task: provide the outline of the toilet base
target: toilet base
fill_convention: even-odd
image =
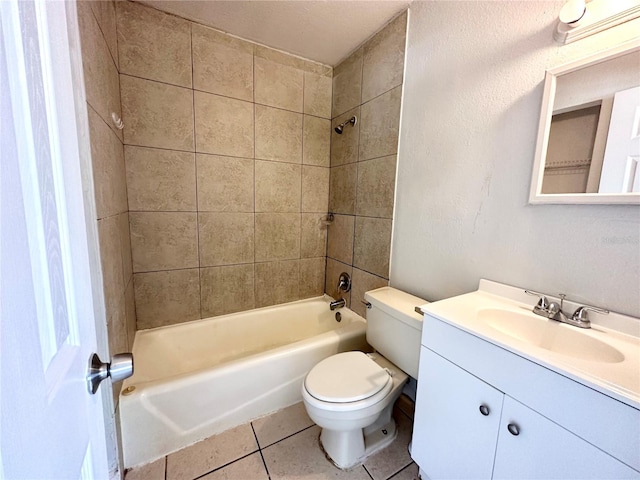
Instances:
[[[395,420],[391,417],[393,402],[383,410],[377,420],[371,425],[363,429],[347,430],[331,430],[323,428],[320,435],[320,444],[327,457],[337,467],[341,469],[348,469],[361,463],[369,456],[381,450],[394,441],[397,436],[397,426]]]

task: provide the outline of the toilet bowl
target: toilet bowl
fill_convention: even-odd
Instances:
[[[371,303],[371,309],[367,310],[367,341],[379,352],[368,354],[358,351],[340,353],[324,359],[310,370],[302,385],[302,397],[309,417],[321,428],[320,443],[326,454],[338,468],[346,469],[361,463],[370,455],[389,445],[397,437],[397,429],[392,414],[393,407],[410,375],[417,375],[422,317],[414,311],[415,307],[427,303],[422,299],[389,287],[365,293],[365,299]],[[398,362],[399,367],[383,355],[387,355]]]
[[[400,395],[408,377],[404,372],[380,355],[354,351],[335,355],[324,360],[314,367],[305,380],[302,391],[303,400],[309,416],[321,429],[321,444],[327,454],[339,468],[348,468],[361,463],[363,459],[390,444],[397,435],[396,425],[391,415],[394,403]]]

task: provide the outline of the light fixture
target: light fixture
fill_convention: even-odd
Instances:
[[[565,24],[574,28],[584,16],[586,12],[586,7],[585,0],[568,0],[563,6],[559,14],[559,19],[560,23]]]
[[[623,23],[640,17],[640,0],[592,0],[588,2],[584,0],[568,0],[560,10],[558,24],[554,34],[554,39],[560,43],[567,44],[605,30]]]

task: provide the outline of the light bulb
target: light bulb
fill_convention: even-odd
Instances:
[[[562,7],[559,15],[559,19],[561,23],[568,24],[574,24],[578,22],[584,15],[586,11],[585,0],[569,0]]]

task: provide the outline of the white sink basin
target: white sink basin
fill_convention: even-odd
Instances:
[[[522,289],[481,279],[478,291],[420,306],[426,314],[470,333],[496,345],[608,395],[640,410],[640,318],[629,317],[612,311],[607,315],[589,311],[590,329],[584,329],[545,318],[531,312],[536,301]],[[565,298],[563,311],[569,314],[582,305]]]
[[[607,363],[621,363],[625,358],[624,354],[617,349],[589,334],[589,331],[555,321],[524,311],[495,308],[485,308],[478,311],[478,319],[493,329],[516,340],[559,354],[583,360]]]

